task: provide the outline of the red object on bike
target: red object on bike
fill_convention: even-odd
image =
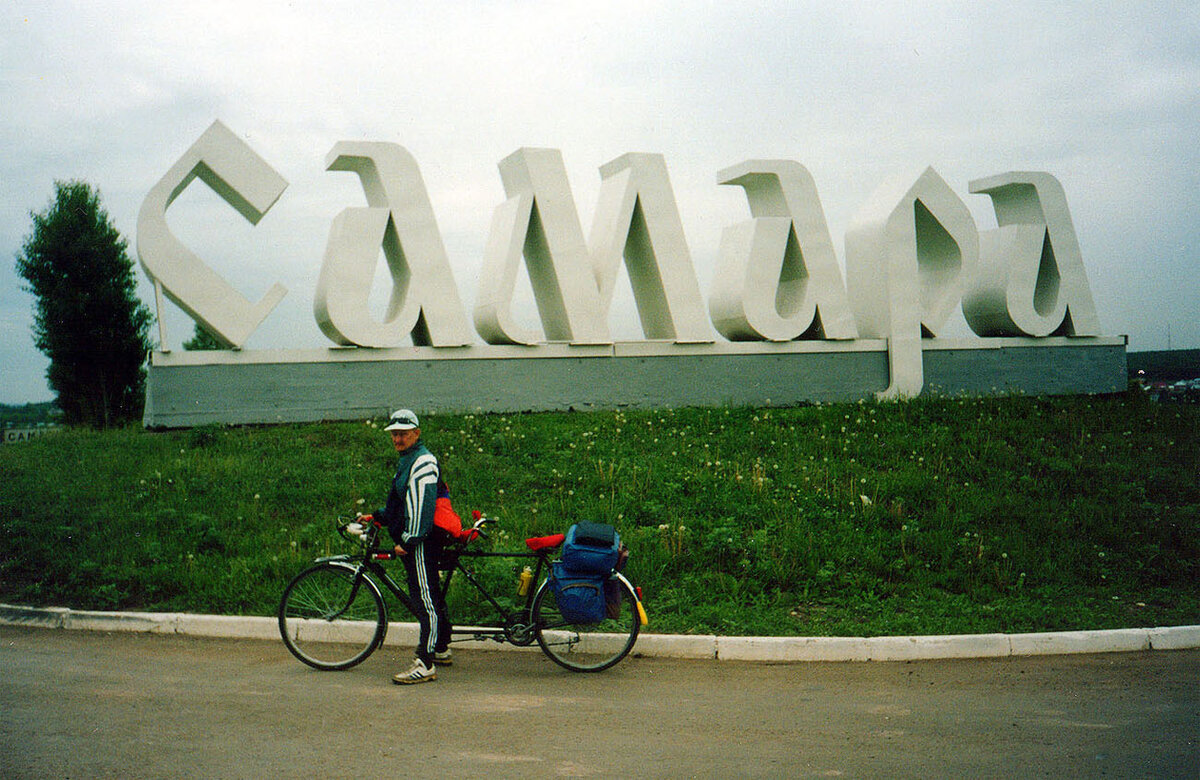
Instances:
[[[565,534],[560,533],[552,535],[540,537],[527,538],[525,542],[528,548],[532,551],[536,552],[545,549],[551,549],[559,546],[565,541]]]
[[[464,532],[461,519],[452,507],[449,496],[437,498],[435,502],[434,525],[453,539],[464,539]]]

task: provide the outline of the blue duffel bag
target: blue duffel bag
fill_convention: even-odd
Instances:
[[[566,535],[562,550],[561,560],[571,574],[608,574],[616,567],[620,553],[620,538],[615,528],[610,525],[586,521],[582,521],[571,526]]]
[[[600,574],[580,574],[572,572],[560,561],[552,562],[552,570],[549,585],[554,596],[560,613],[566,622],[579,624],[598,623],[606,619],[607,607],[604,586],[606,575]]]

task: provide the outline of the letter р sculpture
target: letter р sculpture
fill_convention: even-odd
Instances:
[[[879,186],[854,218],[846,236],[847,281],[861,337],[888,339],[889,387],[879,395],[883,398],[918,395],[923,386],[922,336],[935,336],[961,299],[967,284],[973,279],[979,255],[978,231],[967,207],[932,168],[927,168],[911,186],[898,178]]]

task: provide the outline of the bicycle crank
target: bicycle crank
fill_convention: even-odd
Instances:
[[[507,622],[504,629],[506,639],[512,644],[516,646],[527,646],[533,643],[535,639],[534,626],[524,622],[518,617],[512,617]]]

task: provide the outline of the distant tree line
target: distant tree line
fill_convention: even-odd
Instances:
[[[0,404],[0,427],[22,427],[55,422],[61,419],[62,415],[54,402],[42,402],[17,405]]]
[[[1142,376],[1148,381],[1164,381],[1168,382],[1200,378],[1200,349],[1134,352],[1127,354],[1127,364],[1130,377]]]

